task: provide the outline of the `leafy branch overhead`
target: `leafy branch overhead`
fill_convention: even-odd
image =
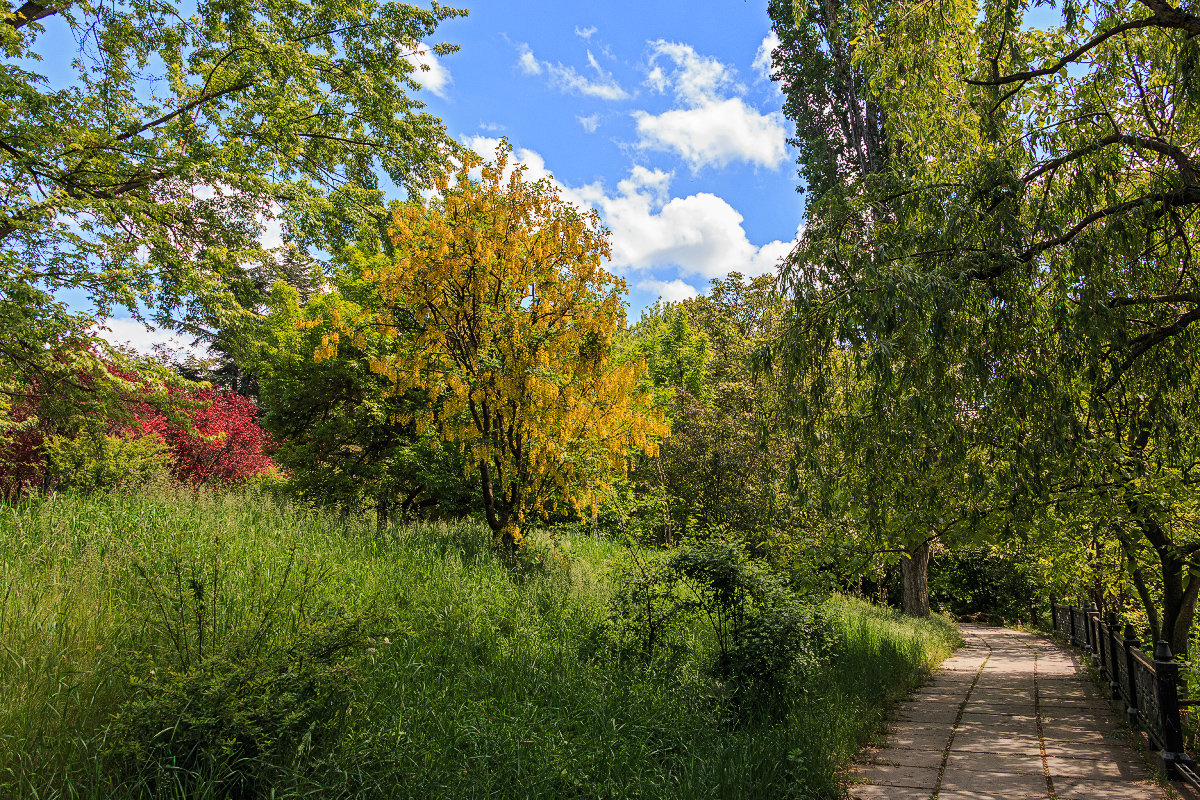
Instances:
[[[978,515],[1005,515],[1005,529],[1053,511],[1123,539],[1128,567],[1144,584],[1146,563],[1156,562],[1162,595],[1162,632],[1178,651],[1185,646],[1200,587],[1190,563],[1198,545],[1192,518],[1198,456],[1195,399],[1200,381],[1196,324],[1200,317],[1200,279],[1193,256],[1200,194],[1196,70],[1200,16],[1162,0],[1127,0],[1090,6],[1066,2],[1055,25],[1032,3],[942,1],[930,3],[849,4],[822,28],[817,6],[793,17],[772,6],[783,45],[775,57],[794,109],[811,107],[811,75],[828,75],[832,86],[850,84],[879,114],[889,156],[882,168],[850,175],[843,152],[854,127],[797,125],[807,153],[833,153],[824,174],[834,175],[812,202],[805,232],[784,273],[797,303],[781,359],[814,409],[837,414],[821,376],[829,365],[849,364],[862,414],[840,413],[840,429],[879,446],[917,439],[930,443],[934,463],[953,468],[955,492]],[[823,32],[853,51],[847,58],[807,44]],[[907,424],[878,429],[889,414]],[[900,500],[912,490],[892,480]],[[888,484],[885,469],[867,469]]]
[[[281,256],[262,240],[263,225],[273,218],[282,224],[285,247],[332,249],[366,225],[378,229],[384,216],[383,176],[412,191],[424,186],[424,172],[453,148],[440,120],[424,112],[413,54],[428,48],[443,54],[454,48],[425,44],[442,20],[465,13],[433,3],[428,9],[388,2],[202,3],[192,12],[172,2],[135,0],[115,5],[29,3],[5,15],[0,37],[7,56],[0,80],[7,107],[0,135],[0,291],[39,291],[43,318],[67,316],[50,308],[55,290],[83,290],[101,315],[122,306],[136,314],[149,307],[155,318],[213,322],[237,303],[252,303],[253,272],[278,270]]]

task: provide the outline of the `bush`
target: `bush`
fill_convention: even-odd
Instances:
[[[277,578],[256,569],[241,578],[249,584],[231,586],[229,555],[219,537],[192,549],[172,544],[135,566],[147,595],[140,609],[148,627],[159,631],[159,645],[150,653],[130,660],[131,693],[106,731],[106,763],[119,779],[155,797],[169,791],[190,796],[190,787],[217,788],[218,797],[256,798],[277,785],[279,776],[301,776],[332,749],[341,734],[355,679],[351,666],[352,657],[367,650],[370,641],[371,615],[351,615],[319,601],[326,573],[298,560],[293,549]]]
[[[803,677],[825,657],[830,643],[829,627],[822,615],[787,589],[779,577],[748,557],[739,543],[714,539],[681,548],[663,563],[653,564],[638,560],[620,576],[611,619],[619,639],[648,661],[664,648],[670,652],[670,632],[693,616],[705,621],[715,637],[716,651],[709,668],[714,677],[727,683],[730,695],[741,712],[765,712],[774,717],[785,715],[792,701],[803,693]]]
[[[74,491],[86,494],[102,491],[133,492],[167,480],[169,473],[169,457],[163,444],[157,437],[128,434],[119,436],[84,434],[74,438],[51,436],[43,441],[47,487],[60,491]]]
[[[998,554],[987,548],[973,548],[936,553],[930,565],[929,578],[930,601],[934,607],[946,610],[959,617],[979,613],[995,614],[1008,621],[1014,622],[1028,617],[1030,600],[1035,590],[1026,565],[1020,557]]]
[[[287,647],[264,649],[248,638],[183,670],[150,671],[150,679],[136,682],[133,694],[110,725],[106,737],[111,744],[106,759],[114,773],[152,797],[174,792],[191,797],[193,787],[202,786],[221,797],[250,798],[269,795],[281,776],[303,775],[332,751],[342,731],[355,679],[346,662],[348,654],[365,649],[367,640],[361,619],[334,619],[301,632]]]

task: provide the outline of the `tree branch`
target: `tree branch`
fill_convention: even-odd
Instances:
[[[987,80],[963,79],[966,84],[978,86],[999,86],[1053,74],[1058,71],[1107,39],[1126,31],[1149,27],[1162,26],[1162,20],[1157,16],[1129,22],[1119,25],[1093,38],[1049,67],[1012,74]]]
[[[13,13],[15,15],[3,21],[15,29],[19,29],[30,23],[61,12],[64,7],[43,4],[29,0]]]

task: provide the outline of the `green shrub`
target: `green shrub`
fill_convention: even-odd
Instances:
[[[348,665],[349,657],[368,646],[361,618],[332,619],[304,630],[287,646],[266,648],[250,636],[181,670],[150,671],[150,678],[134,682],[133,693],[106,731],[109,748],[105,760],[116,777],[153,797],[171,792],[188,796],[200,785],[219,796],[233,798],[268,797],[280,779],[301,775],[333,750],[343,730],[355,677]]]
[[[931,563],[929,573],[929,588],[931,605],[959,616],[983,612],[997,615],[1010,622],[1029,618],[1030,598],[1036,593],[1027,563],[1020,557],[996,552],[990,548],[980,547],[937,552]]]
[[[230,798],[251,798],[267,794],[281,776],[303,776],[307,765],[330,753],[341,734],[355,679],[351,666],[355,656],[367,650],[375,626],[370,614],[351,615],[322,601],[326,572],[298,559],[293,546],[275,579],[255,566],[233,586],[231,555],[219,536],[188,546],[171,542],[149,553],[147,563],[134,563],[146,598],[140,608],[146,627],[157,631],[158,645],[147,655],[130,659],[131,694],[107,729],[105,761],[115,777],[155,796],[170,791],[190,796],[192,786]]]
[[[164,444],[155,437],[130,434],[111,436],[86,433],[74,438],[55,436],[48,437],[43,444],[48,485],[58,491],[72,491],[88,494],[100,491],[133,492],[158,484],[167,482],[169,474],[169,455]]]
[[[693,617],[703,621],[715,637],[716,650],[708,671],[726,685],[739,710],[780,716],[786,713],[792,700],[802,694],[804,676],[819,664],[829,648],[829,629],[820,613],[787,589],[779,577],[749,557],[737,542],[711,539],[680,548],[664,561],[655,563],[637,560],[621,575],[613,606],[612,623],[620,639],[648,661],[660,650],[671,651],[670,633]]]

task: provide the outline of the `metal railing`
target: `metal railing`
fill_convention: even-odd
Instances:
[[[1114,612],[1102,617],[1094,602],[1086,610],[1059,604],[1051,595],[1051,615],[1055,634],[1090,653],[1109,688],[1113,699],[1122,701],[1130,726],[1146,733],[1166,774],[1174,778],[1181,778],[1200,789],[1200,780],[1195,771],[1195,764],[1184,748],[1180,709],[1191,702],[1179,697],[1179,667],[1166,641],[1158,641],[1153,660],[1142,653],[1133,625],[1127,623],[1121,631]]]

